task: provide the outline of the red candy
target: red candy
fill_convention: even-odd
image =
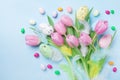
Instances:
[[[48,64],[47,67],[48,69],[52,69],[53,68],[51,64]]]
[[[111,13],[109,12],[111,11],[107,10],[104,12],[108,15]]]
[[[113,69],[113,72],[117,72],[117,68],[115,66]]]
[[[34,56],[36,58],[40,57],[39,56],[39,53],[35,53]]]

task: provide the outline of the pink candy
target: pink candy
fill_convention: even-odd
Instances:
[[[39,56],[39,53],[35,53],[34,56],[36,58],[40,57]]]
[[[113,69],[113,72],[117,72],[117,68],[115,66]]]
[[[48,69],[52,69],[53,68],[51,64],[48,64],[47,67]]]
[[[72,7],[68,6],[66,9],[66,10],[68,13],[72,13]]]
[[[108,15],[111,13],[109,12],[111,11],[107,10],[104,12]]]

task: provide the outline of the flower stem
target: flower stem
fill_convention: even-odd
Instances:
[[[74,28],[77,33],[79,32],[77,28],[75,26],[71,26],[73,27],[73,30]]]
[[[109,49],[115,36],[117,32],[116,30],[113,35],[112,39],[108,47]]]
[[[95,34],[92,40],[92,44],[94,42],[96,37],[97,37],[97,34]]]
[[[72,64],[68,56],[65,56],[65,57],[71,68],[72,70]],[[73,72],[74,71],[70,71],[72,72],[72,80],[75,80],[75,76]]]

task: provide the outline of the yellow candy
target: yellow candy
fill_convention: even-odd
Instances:
[[[62,6],[61,8],[60,6],[58,9],[59,12],[62,12],[63,10]]]
[[[109,61],[108,63],[110,66],[114,65],[114,62],[113,61]]]
[[[66,56],[72,56],[72,52],[71,48],[68,47],[64,45],[63,46],[62,45],[60,49],[62,53]]]
[[[79,8],[76,15],[77,15],[77,19],[79,20],[83,20],[81,21],[85,20],[85,18],[87,15],[89,11],[88,7],[87,6],[83,6]]]

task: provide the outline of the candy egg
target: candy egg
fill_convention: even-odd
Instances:
[[[63,11],[63,8],[62,7],[58,7],[58,11],[61,12]]]
[[[34,57],[37,58],[39,57],[39,53],[34,53]]]
[[[113,72],[117,72],[117,68],[115,66],[113,69]]]
[[[45,65],[43,64],[41,64],[40,67],[41,70],[45,71],[47,69]]]
[[[55,73],[56,75],[60,75],[60,71],[58,70],[56,70]]]
[[[72,13],[72,6],[71,8],[70,6],[66,8],[66,10],[68,13]]]
[[[114,62],[113,61],[109,61],[108,63],[110,66],[114,65]]]
[[[29,20],[29,24],[33,26],[36,25],[36,21],[34,20]]]
[[[107,10],[104,12],[108,15],[110,15],[110,11],[108,10]]]
[[[52,69],[53,68],[51,64],[48,64],[47,67],[48,69]]]
[[[55,18],[59,15],[58,14],[56,11],[52,13],[52,17]]]
[[[96,9],[93,13],[93,17],[94,16],[96,17],[100,15],[100,12],[97,10]]]
[[[24,34],[25,33],[25,29],[23,28],[21,28],[21,33]]]
[[[43,8],[39,8],[39,10],[40,14],[44,15],[45,14],[45,10]]]
[[[53,51],[49,45],[45,44],[41,44],[39,47],[39,49],[42,55],[47,58],[51,59],[52,57]]]

